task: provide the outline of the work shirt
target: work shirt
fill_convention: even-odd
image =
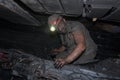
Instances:
[[[77,32],[82,33],[85,39],[86,50],[85,48],[85,50],[79,58],[84,57],[82,56],[87,56],[88,58],[88,56],[92,58],[95,57],[96,53],[97,47],[95,43],[92,39],[88,31],[85,27],[84,25],[79,22],[73,21],[68,21],[65,26],[66,32],[65,34],[60,34],[61,41],[63,45],[67,48],[67,53],[64,53],[63,56],[65,54],[66,56],[70,54],[74,49],[76,46],[77,45],[75,41],[72,33],[75,32]]]

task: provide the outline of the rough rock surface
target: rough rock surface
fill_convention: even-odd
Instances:
[[[34,56],[29,54],[27,54],[18,50],[7,50],[5,51],[1,51],[7,53],[8,53],[8,55],[11,60],[13,64],[13,69],[14,75],[19,76],[26,76],[27,80],[119,80],[120,78],[120,76],[116,77],[101,73],[93,71],[94,70],[90,70],[79,66],[69,65],[67,65],[60,69],[56,69],[54,66],[54,65],[53,61],[45,60]]]

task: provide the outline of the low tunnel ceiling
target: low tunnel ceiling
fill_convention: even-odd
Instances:
[[[56,13],[59,14],[70,17],[70,16],[75,17],[84,17],[93,18],[97,18],[101,20],[105,20],[109,21],[120,22],[120,0],[0,0],[0,18],[3,18],[8,20],[14,23],[17,23],[29,25],[33,25],[37,26],[41,25],[41,21],[43,16]],[[41,16],[41,19],[38,19],[37,16]]]

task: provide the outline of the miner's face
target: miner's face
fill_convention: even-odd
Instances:
[[[57,27],[58,34],[59,33],[65,33],[65,22],[62,20]]]
[[[59,33],[64,33],[65,31],[64,20],[62,18],[58,18],[57,20],[50,22],[49,23],[50,29],[51,27],[51,31],[55,31],[55,30]]]

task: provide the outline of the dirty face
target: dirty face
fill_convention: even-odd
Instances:
[[[65,29],[65,22],[62,20],[57,27],[58,34],[59,33],[65,33],[66,32]]]

